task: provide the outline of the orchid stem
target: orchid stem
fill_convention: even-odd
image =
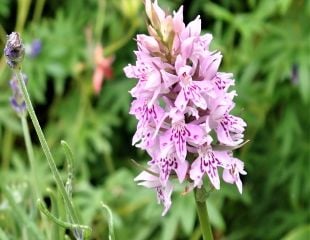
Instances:
[[[206,197],[207,195],[205,190],[202,186],[202,188],[196,188],[194,192],[196,205],[197,209],[198,216],[201,230],[202,234],[204,240],[213,240],[213,236],[212,234],[211,227],[208,215],[206,200]]]

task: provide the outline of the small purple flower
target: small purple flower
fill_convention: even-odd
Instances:
[[[192,163],[190,173],[190,178],[194,180],[194,186],[198,186],[201,187],[203,183],[203,178],[205,174],[207,174],[212,184],[216,189],[220,189],[220,181],[218,173],[218,166],[221,166],[220,160],[219,160],[211,149],[207,147],[199,149],[198,154],[199,154],[197,159]]]
[[[26,104],[23,97],[21,90],[19,86],[18,80],[14,74],[12,78],[10,81],[10,86],[12,90],[12,97],[10,98],[10,102],[12,107],[17,114],[21,116],[25,115],[27,111],[26,108]],[[26,84],[28,81],[27,75],[23,74],[23,79]]]
[[[222,58],[221,53],[208,50],[213,36],[207,33],[201,36],[201,21],[199,17],[185,26],[183,20],[183,6],[171,15],[167,15],[158,5],[157,1],[145,0],[146,12],[150,22],[148,27],[149,35],[137,35],[137,41],[138,49],[135,53],[137,60],[135,65],[129,65],[123,69],[127,77],[137,79],[137,84],[130,92],[134,99],[129,113],[134,115],[138,121],[137,130],[133,138],[133,145],[145,150],[150,156],[149,169],[152,173],[144,171],[134,179],[139,182],[139,184],[155,190],[159,202],[164,205],[163,215],[165,215],[170,207],[173,184],[170,180],[177,177],[180,183],[186,181],[190,182],[191,189],[202,187],[205,177],[209,179],[214,188],[220,189],[220,168],[223,173],[222,177],[225,182],[237,184],[238,191],[242,192],[242,184],[239,174],[245,174],[242,161],[232,156],[231,150],[237,148],[243,141],[246,124],[242,119],[230,113],[235,105],[233,98],[237,95],[235,91],[228,91],[234,82],[232,74],[218,71]]]
[[[160,147],[164,155],[168,153],[171,149],[175,150],[179,160],[184,162],[186,158],[187,152],[187,144],[198,144],[202,142],[203,136],[203,128],[197,125],[189,123],[185,123],[184,115],[177,110],[173,109],[170,114],[171,122],[171,127],[167,130],[161,133],[160,140]]]
[[[244,169],[244,163],[240,160],[236,158],[231,157],[230,160],[229,166],[228,168],[226,167],[223,172],[223,180],[229,183],[233,184],[235,183],[240,193],[242,193],[242,183],[240,178],[240,174],[245,175],[247,174],[245,170]]]
[[[21,39],[19,33],[15,32],[12,32],[11,34],[7,36],[7,41],[4,50],[4,54],[7,60],[7,64],[12,68],[18,68],[22,61],[25,53],[25,50]]]
[[[246,123],[241,118],[233,116],[234,115],[224,114],[224,116],[219,120],[218,125],[216,129],[217,135],[219,142],[223,143],[223,144],[232,146],[237,145],[243,142],[243,133],[245,129],[246,125]]]
[[[149,106],[148,103],[147,99],[137,99],[132,102],[131,110],[130,108],[130,114],[134,114],[139,121],[139,124],[137,125],[144,126],[153,122],[156,124],[161,120],[164,114],[164,110],[156,103],[152,104],[154,105]]]
[[[155,145],[156,141],[157,140],[153,138],[153,136],[156,130],[155,127],[147,125],[143,127],[138,123],[137,130],[133,137],[132,141],[132,145],[136,145],[135,146],[140,148],[146,150],[151,147]]]
[[[175,151],[171,151],[167,154],[163,155],[157,152],[155,152],[151,155],[153,155],[152,160],[148,163],[152,166],[153,165],[159,167],[159,180],[164,187],[167,183],[170,175],[173,170],[176,174],[180,183],[183,182],[186,176],[188,167],[188,162],[186,161],[180,161]]]
[[[32,41],[31,44],[28,45],[28,43],[25,47],[26,51],[26,53],[30,58],[34,58],[38,56],[41,52],[42,48],[42,41],[40,39],[36,39]]]

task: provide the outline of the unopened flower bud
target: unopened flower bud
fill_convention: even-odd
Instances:
[[[26,104],[24,100],[23,95],[20,88],[17,77],[14,75],[10,81],[10,85],[12,92],[12,96],[10,99],[11,106],[18,115],[22,115],[26,114]],[[22,74],[23,78],[23,80],[25,83],[25,85],[28,81],[28,77],[25,75],[27,74]]]
[[[157,0],[154,1],[154,3],[150,0],[146,0],[145,3],[145,5],[146,13],[150,21],[152,26],[156,29],[160,28],[161,23],[165,18],[165,13],[158,5],[158,4]]]
[[[145,47],[149,52],[159,52],[160,50],[158,42],[156,41],[154,37],[145,35],[144,34],[140,34],[138,35],[137,36],[137,40],[140,45]]]
[[[12,68],[14,69],[19,67],[23,59],[25,52],[25,50],[21,39],[19,33],[15,32],[12,32],[11,34],[7,36],[7,41],[4,50],[4,54],[7,60],[7,64]]]

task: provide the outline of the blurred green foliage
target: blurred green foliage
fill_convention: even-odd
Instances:
[[[60,139],[65,139],[73,148],[76,159],[74,185],[74,200],[81,210],[82,220],[94,228],[92,239],[108,239],[108,221],[106,213],[99,202],[107,204],[112,209],[116,239],[164,239],[199,239],[200,235],[195,213],[195,207],[192,194],[183,196],[177,193],[173,195],[173,205],[168,215],[163,218],[153,192],[136,186],[132,179],[139,172],[130,163],[130,159],[148,161],[146,155],[131,146],[131,137],[135,130],[135,120],[128,113],[131,99],[128,92],[136,82],[124,77],[123,67],[134,62],[135,34],[146,32],[142,0],[80,0],[52,1],[36,0],[18,1],[0,0],[0,49],[4,47],[6,33],[19,29],[26,44],[30,45],[33,40],[38,39],[42,42],[41,52],[35,57],[26,56],[22,70],[30,77],[28,87],[39,118],[63,176],[66,168],[60,144]],[[272,239],[299,240],[308,239],[310,235],[310,120],[310,0],[250,0],[244,1],[222,0],[217,1],[183,0],[168,1],[158,0],[169,12],[184,4],[186,22],[192,21],[199,14],[203,21],[203,31],[210,32],[214,35],[212,49],[220,50],[224,57],[221,70],[235,73],[237,94],[237,112],[248,122],[247,137],[251,141],[237,153],[244,162],[248,173],[243,179],[245,187],[244,194],[240,196],[234,187],[223,184],[221,191],[212,193],[208,202],[210,216],[216,239]],[[19,120],[9,105],[10,90],[8,84],[11,74],[2,57],[0,64],[0,176],[1,180],[0,213],[0,239],[36,239],[43,235],[48,239],[55,239],[58,228],[38,214],[35,205],[36,200],[29,179],[31,174],[26,154]],[[61,204],[56,201],[53,180],[32,128],[37,164],[38,186],[46,202],[60,217],[64,218]],[[114,56],[112,80],[104,82],[100,94],[96,95],[92,89],[92,76],[96,66],[94,59],[94,47],[98,44],[102,45],[106,56]]]

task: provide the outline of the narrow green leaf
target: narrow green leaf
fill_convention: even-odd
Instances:
[[[113,217],[111,209],[105,204],[102,201],[101,203],[102,207],[106,210],[108,214],[108,218],[109,232],[109,240],[115,240],[114,230],[113,221]]]
[[[12,209],[14,209],[12,212],[23,226],[25,226],[30,232],[33,238],[33,239],[44,240],[45,238],[33,221],[20,206],[16,202],[13,195],[11,194],[11,190],[7,187],[3,187],[3,192],[7,199]]]

